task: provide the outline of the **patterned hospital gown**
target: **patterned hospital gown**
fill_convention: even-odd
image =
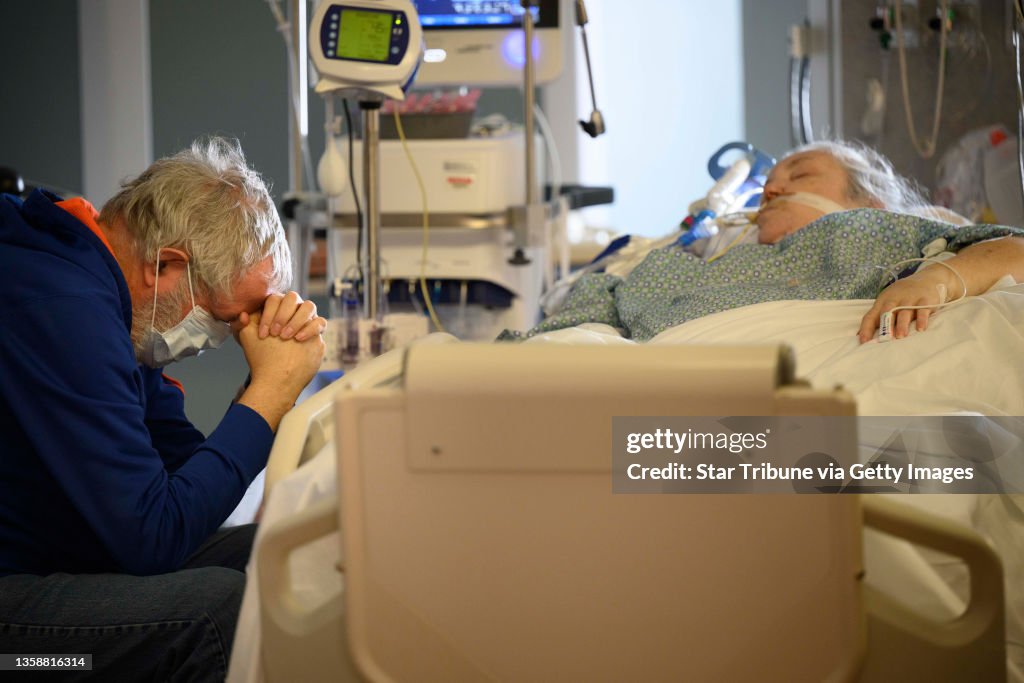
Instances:
[[[621,329],[626,337],[645,342],[669,327],[700,317],[746,305],[779,300],[827,300],[875,298],[890,279],[891,266],[906,259],[920,258],[924,247],[940,237],[945,239],[951,252],[978,241],[1010,235],[1024,236],[1023,229],[989,225],[957,227],[947,223],[875,209],[858,209],[825,216],[772,245],[750,244],[738,245],[710,264],[675,245],[653,251],[624,279],[605,273],[584,275],[572,289],[562,309],[525,334],[530,336],[589,322],[604,323]],[[503,333],[502,339],[522,338],[521,333]]]

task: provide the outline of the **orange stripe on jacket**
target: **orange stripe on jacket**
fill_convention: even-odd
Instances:
[[[100,228],[97,222],[99,215],[93,205],[83,198],[79,197],[60,201],[55,204],[69,213],[77,219],[87,227],[99,238],[112,254],[114,253],[113,249],[105,234]]]
[[[107,237],[98,224],[99,214],[91,203],[83,198],[79,197],[56,202],[57,206],[68,212],[93,232],[102,242],[113,256],[114,251]],[[185,391],[181,382],[164,374],[162,378],[185,395]]]
[[[184,397],[185,391],[183,386],[180,381],[169,376],[165,374],[162,374],[162,378],[168,383],[177,388],[181,392]]]

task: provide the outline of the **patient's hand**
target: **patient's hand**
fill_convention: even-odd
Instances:
[[[911,322],[916,320],[917,331],[924,331],[927,327],[930,315],[935,311],[937,306],[946,302],[949,289],[946,277],[949,271],[941,267],[937,268],[932,267],[897,281],[882,291],[871,308],[863,318],[858,334],[860,343],[864,343],[872,339],[877,329],[882,314],[897,307],[906,306],[927,306],[928,308],[896,311],[893,323],[893,338],[900,339],[908,335]]]

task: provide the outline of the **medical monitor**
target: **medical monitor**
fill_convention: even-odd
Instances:
[[[426,53],[416,79],[416,85],[473,85],[478,86],[517,85],[522,83],[525,54],[522,21],[523,10],[519,0],[413,0],[419,14],[426,45]],[[562,28],[564,21],[560,14],[560,0],[540,0],[533,12],[536,26],[533,49],[537,84],[549,82],[558,77],[562,70]]]

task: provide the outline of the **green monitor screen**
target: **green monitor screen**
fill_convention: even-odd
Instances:
[[[341,14],[338,39],[337,56],[343,58],[379,62],[388,62],[391,37],[392,14],[386,12],[366,11],[344,8]]]

